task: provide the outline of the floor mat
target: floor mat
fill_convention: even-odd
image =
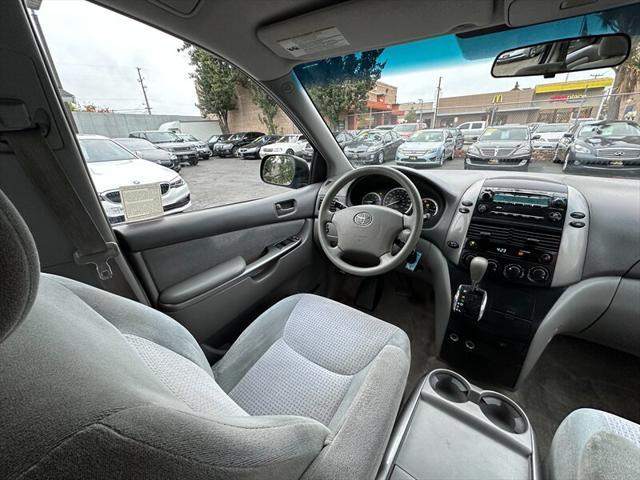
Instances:
[[[541,459],[545,458],[549,450],[553,435],[563,418],[575,409],[586,407],[605,410],[640,424],[640,358],[589,342],[569,337],[556,337],[548,346],[534,369],[519,391],[514,392],[490,385],[478,385],[484,388],[495,389],[507,395],[519,404],[527,414],[535,430]],[[393,277],[387,277],[382,296],[378,304],[371,314],[403,329],[411,340],[411,367],[407,384],[407,392],[411,392],[424,374],[436,368],[447,368],[447,364],[435,356],[435,337],[432,291],[428,287],[418,290],[407,286]],[[329,296],[345,304],[354,305],[356,293],[362,279],[343,275]]]

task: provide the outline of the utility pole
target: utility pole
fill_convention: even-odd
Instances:
[[[418,101],[420,105],[419,122],[420,123],[422,123],[423,117],[423,100],[421,97]]]
[[[578,120],[579,120],[582,109],[587,99],[589,85],[588,80],[585,85],[585,87],[583,97],[577,112],[576,120],[576,124]],[[604,73],[600,73],[602,74],[590,74],[590,78],[591,77],[595,80],[604,75]]]
[[[442,76],[440,76],[438,81],[438,85],[436,91],[436,95],[434,104],[434,108],[433,123],[432,128],[437,128],[436,121],[437,123],[437,118],[441,88]]]
[[[137,70],[139,79],[138,80],[141,86],[146,106],[147,114],[151,115],[151,107],[150,107],[146,91],[146,87],[144,83],[144,79],[141,74],[141,68],[136,66]]]

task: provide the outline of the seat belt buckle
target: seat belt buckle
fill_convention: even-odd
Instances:
[[[113,276],[113,272],[109,264],[109,260],[121,254],[117,243],[113,242],[105,242],[105,251],[94,254],[86,255],[81,255],[76,251],[73,256],[76,264],[81,265],[86,265],[91,264],[95,266],[99,279],[105,281],[111,279]]]

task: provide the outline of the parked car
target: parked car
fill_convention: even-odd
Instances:
[[[154,131],[134,131],[129,134],[129,138],[139,138],[147,140],[155,145],[176,155],[181,163],[188,163],[193,166],[197,164],[199,160],[197,151],[194,145],[186,143],[173,132],[156,130]]]
[[[161,148],[144,139],[124,137],[126,138],[113,138],[117,143],[131,151],[138,157],[145,160],[150,161],[171,169],[177,172],[181,171],[181,165],[177,155]]]
[[[600,121],[582,127],[579,134],[570,145],[563,164],[563,171],[570,174],[581,173],[592,174],[604,173],[608,176],[613,173],[617,176],[640,176],[640,127],[637,123],[630,121]]]
[[[526,125],[530,128],[529,129],[531,134],[532,134],[538,130],[541,126],[546,125],[546,123],[544,122],[531,122]]]
[[[214,147],[214,154],[223,157],[231,156],[232,157],[238,157],[240,148],[251,143],[260,137],[266,135],[262,132],[240,132],[230,136],[229,138],[222,142],[218,142]]]
[[[568,131],[564,133],[558,142],[554,155],[553,160],[554,163],[564,163],[565,158],[569,148],[574,139],[580,137],[582,127],[590,125],[596,121],[592,119],[585,119],[574,122]],[[585,134],[588,134],[588,130],[585,130]]]
[[[456,128],[462,132],[465,144],[473,143],[478,137],[482,134],[486,127],[486,121],[473,121],[471,122],[466,122],[459,125]]]
[[[213,156],[214,152],[214,147],[216,143],[225,141],[232,135],[228,134],[214,134],[207,139],[207,144]]]
[[[418,131],[397,148],[395,159],[397,164],[412,167],[427,166],[442,166],[447,159],[453,158],[455,143],[452,133],[447,129],[432,129]]]
[[[462,149],[464,144],[464,137],[462,133],[458,128],[454,127],[450,127],[450,128],[445,129],[451,132],[452,137],[453,135],[455,149]]]
[[[470,146],[466,154],[464,168],[480,170],[506,170],[527,171],[532,152],[530,132],[526,125],[520,126],[502,126],[488,127],[475,143]]]
[[[343,150],[349,160],[360,163],[367,163],[382,164],[386,161],[395,159],[396,152],[398,148],[404,141],[396,131],[382,131],[373,129],[364,131],[359,134],[350,142],[346,144]]]
[[[259,154],[261,159],[262,158],[267,155],[280,154],[287,154],[300,156],[307,143],[306,138],[301,134],[289,134],[279,138],[277,142],[262,147]]]
[[[532,146],[534,150],[555,151],[559,142],[565,133],[569,131],[572,125],[568,123],[556,123],[554,124],[543,124],[539,126],[535,130],[531,132],[532,136]]]
[[[177,213],[183,211],[191,205],[190,191],[188,186],[181,176],[171,169],[141,159],[112,139],[97,135],[78,135],[78,140],[92,180],[100,199],[103,208],[111,225],[125,221],[125,213],[121,198],[121,188],[127,186],[150,184],[157,184],[160,189],[163,207],[165,214]]]
[[[251,158],[258,159],[260,158],[260,150],[264,145],[269,145],[276,142],[281,137],[277,135],[264,135],[259,137],[252,142],[238,149],[238,153],[243,158],[247,159]]]
[[[427,128],[427,124],[420,122],[415,123],[408,123],[400,124],[395,126],[392,131],[398,134],[401,138],[406,139],[412,135],[419,130]]]
[[[195,146],[199,159],[207,159],[211,157],[212,153],[207,144],[203,141],[199,140],[194,136],[190,134],[182,133],[176,133],[177,137],[181,139],[186,143],[192,144]]]

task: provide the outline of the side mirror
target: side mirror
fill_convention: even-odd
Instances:
[[[476,141],[477,141],[479,137],[478,136],[475,136],[471,137],[471,140],[475,142]]]
[[[573,134],[568,132],[567,132],[563,134],[563,137],[568,139],[572,139],[573,138]]]
[[[530,139],[534,140],[538,140],[542,138],[540,134],[537,134],[531,137],[533,138]]]
[[[264,183],[291,188],[299,188],[309,184],[310,171],[308,163],[304,159],[291,155],[270,155],[263,158],[261,165],[261,178]]]

